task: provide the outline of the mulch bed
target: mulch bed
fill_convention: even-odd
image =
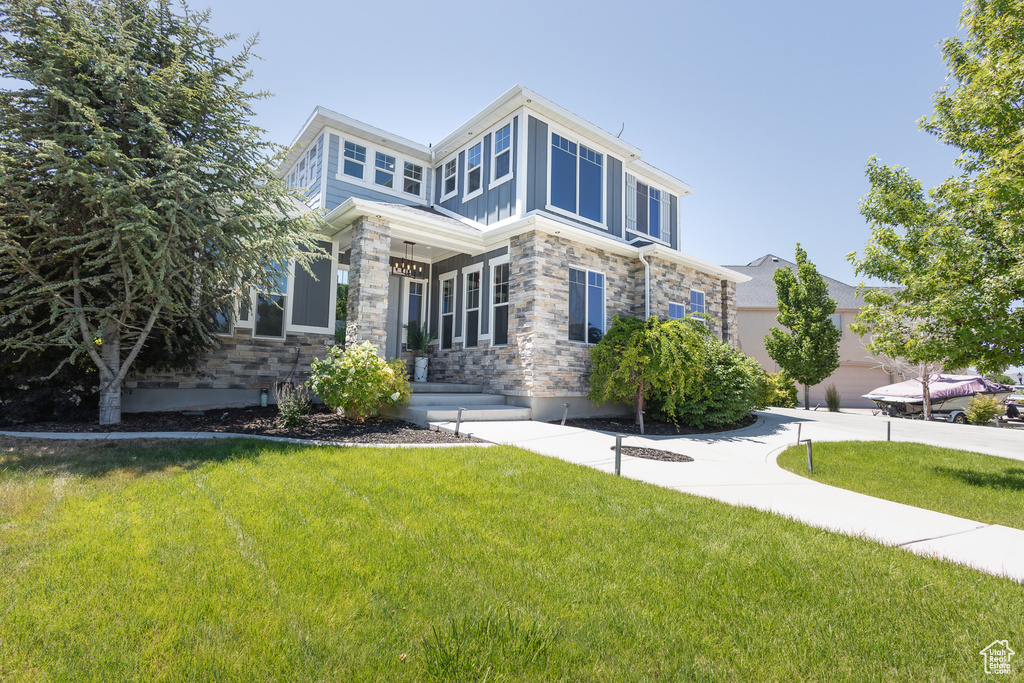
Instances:
[[[666,462],[693,462],[693,458],[685,455],[668,451],[642,447],[623,446],[621,450],[623,455],[633,457]]]
[[[94,419],[88,422],[48,422],[0,426],[1,430],[28,432],[225,432],[304,439],[379,444],[434,443],[463,443],[480,441],[466,436],[456,437],[449,432],[434,431],[399,420],[381,417],[371,418],[360,424],[348,422],[322,405],[315,405],[308,416],[307,426],[288,429],[277,427],[277,407],[257,407],[175,412],[124,413],[120,425],[100,427]]]
[[[674,436],[708,434],[734,430],[749,426],[756,422],[756,416],[750,414],[735,424],[724,427],[700,429],[681,424],[677,425],[672,423],[645,419],[645,436]],[[566,425],[590,430],[635,435],[640,435],[639,426],[631,415],[630,417],[592,418],[568,419]],[[550,422],[554,424],[560,424],[560,420]]]

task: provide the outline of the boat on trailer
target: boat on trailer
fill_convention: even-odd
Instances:
[[[929,377],[929,391],[932,418],[942,418],[950,422],[966,423],[966,409],[975,395],[993,396],[1002,401],[1013,393],[1013,387],[996,383],[979,376],[965,375],[938,374]],[[885,414],[895,417],[923,417],[924,408],[923,383],[919,378],[881,387],[861,397],[874,401]]]

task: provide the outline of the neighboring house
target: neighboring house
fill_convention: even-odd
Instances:
[[[406,324],[425,321],[439,338],[430,356],[430,381],[475,383],[515,404],[532,408],[534,420],[561,416],[566,402],[573,414],[594,414],[604,409],[587,402],[588,352],[618,315],[676,317],[702,312],[715,336],[736,346],[736,285],[747,277],[684,253],[678,203],[692,192],[690,186],[642,161],[640,150],[529,90],[517,85],[433,146],[417,143],[319,107],[304,124],[281,171],[290,186],[303,189],[310,207],[325,210],[332,261],[322,261],[316,282],[301,271],[290,273],[280,292],[260,293],[225,326],[225,343],[206,366],[212,381],[152,376],[134,386],[155,391],[170,382],[187,389],[196,403],[210,404],[215,395],[252,402],[255,392],[287,377],[303,378],[311,355],[322,353],[334,326],[336,270],[348,270],[347,343],[373,342],[388,357],[409,357],[404,348]],[[268,298],[282,301],[284,315],[275,315]]]
[[[839,350],[840,366],[828,379],[810,389],[810,403],[825,405],[825,389],[834,383],[840,393],[843,407],[875,407],[875,403],[859,398],[874,389],[900,380],[891,376],[880,359],[870,354],[865,348],[866,341],[848,328],[862,307],[855,287],[823,275],[828,287],[829,296],[836,301],[837,306],[833,321],[841,331]],[[753,357],[769,372],[779,371],[778,365],[766,352],[764,340],[772,327],[781,327],[776,318],[779,312],[774,273],[779,268],[789,268],[795,272],[796,264],[776,256],[768,254],[744,266],[728,266],[733,270],[749,276],[750,280],[737,287],[737,302],[739,326],[739,348],[748,355]],[[799,392],[801,403],[803,393]]]

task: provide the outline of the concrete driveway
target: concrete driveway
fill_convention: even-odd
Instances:
[[[795,442],[799,424],[801,437],[819,441],[858,440],[885,440],[887,418],[868,415],[777,409],[759,412],[757,423],[741,430],[711,435],[668,437],[626,437],[624,445],[649,446],[694,457],[694,463],[672,463],[624,457],[621,469],[623,476],[736,505],[752,507],[792,518],[810,525],[901,547],[919,554],[939,557],[1024,582],[1024,531],[992,525],[892,502],[814,482],[779,468],[774,460],[780,451]],[[486,422],[463,424],[462,430],[484,440],[512,445],[607,472],[614,472],[614,436],[539,422]],[[1024,460],[1024,431],[894,419],[891,426],[891,439],[957,448]]]

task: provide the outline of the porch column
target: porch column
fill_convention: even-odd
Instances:
[[[346,345],[354,345],[369,341],[377,346],[381,355],[385,355],[386,333],[386,321],[388,302],[388,276],[390,267],[391,230],[389,224],[378,218],[361,217],[353,226],[349,270],[349,285],[347,307]]]

